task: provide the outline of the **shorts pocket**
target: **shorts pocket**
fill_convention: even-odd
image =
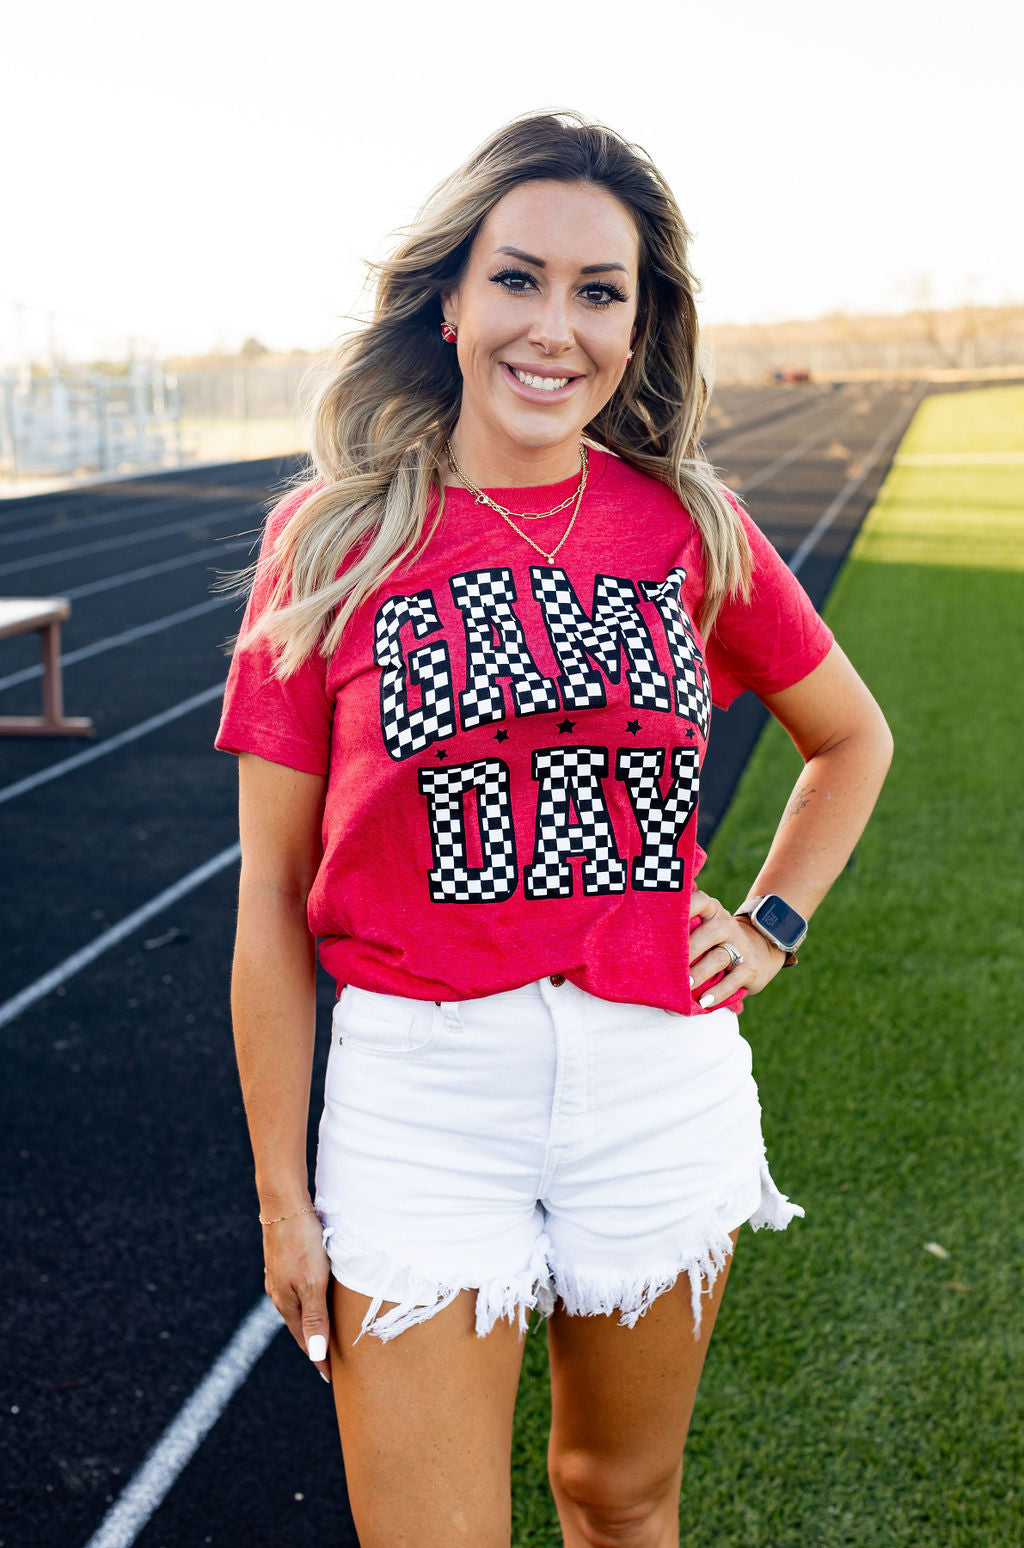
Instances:
[[[337,1041],[347,1047],[377,1054],[407,1054],[425,1049],[434,1039],[437,1021],[437,1009],[434,1003],[365,990],[350,984],[344,987],[335,1007],[333,1018],[333,1031]]]

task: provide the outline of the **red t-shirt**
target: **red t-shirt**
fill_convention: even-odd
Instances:
[[[352,617],[332,658],[315,655],[283,683],[273,675],[271,653],[262,646],[234,652],[216,746],[328,777],[323,826],[324,857],[307,903],[323,964],[339,983],[421,999],[473,999],[560,973],[599,998],[699,1014],[688,983],[689,899],[704,856],[696,841],[699,778],[713,702],[726,707],[745,687],[765,695],[792,686],[822,661],[833,639],[803,589],[753,522],[743,514],[755,561],[751,602],[726,602],[707,644],[694,626],[704,587],[698,528],[670,489],[605,452],[592,450],[588,483],[576,523],[552,564],[461,487],[448,488],[440,525],[414,566],[395,572]],[[269,518],[249,612],[266,604],[274,543],[305,492],[282,499]],[[575,489],[576,475],[556,485],[488,492],[511,509],[546,509]],[[559,540],[572,507],[552,518],[520,525],[541,543]]]

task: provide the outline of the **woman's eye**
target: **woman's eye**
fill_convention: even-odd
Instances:
[[[513,293],[524,293],[526,285],[532,285],[533,281],[531,276],[521,271],[505,270],[493,277],[494,281]]]
[[[602,284],[587,286],[583,293],[588,301],[595,305],[605,306],[614,301],[622,301],[626,299],[624,293],[614,285]]]

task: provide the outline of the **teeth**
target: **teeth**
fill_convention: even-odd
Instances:
[[[550,378],[531,375],[513,368],[515,374],[522,383],[541,390],[552,391],[559,389],[567,384],[570,378]]]

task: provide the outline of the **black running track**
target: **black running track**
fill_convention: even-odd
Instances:
[[[235,762],[211,749],[226,662],[220,646],[236,625],[238,606],[210,594],[214,572],[245,563],[273,490],[295,464],[273,460],[186,471],[0,503],[0,596],[71,595],[74,612],[64,632],[66,711],[94,717],[96,742],[0,739],[0,1069],[6,1229],[2,1416],[5,1496],[0,1505],[0,1548],[201,1547],[205,1544],[274,1548],[304,1542],[355,1544],[329,1392],[285,1332],[270,1341],[187,1463],[162,1454],[133,1517],[105,1522],[146,1459],[198,1388],[262,1295],[262,1258],[246,1132],[232,1052],[227,995],[234,918]],[[923,391],[915,384],[719,389],[708,428],[707,453],[785,557],[792,558],[827,512],[833,519],[801,560],[799,577],[821,605]],[[764,718],[748,694],[726,716],[716,712],[702,794],[702,840],[720,819]],[[32,638],[0,642],[0,713],[33,713],[40,699]],[[177,715],[42,784],[35,776],[179,707]],[[116,937],[83,966],[40,981],[109,931]],[[130,916],[187,877],[191,888],[131,926]],[[326,1026],[332,994],[323,980],[320,1001]],[[218,858],[219,867],[197,885],[197,869]],[[313,1088],[321,1084],[326,1047],[320,1047]]]

